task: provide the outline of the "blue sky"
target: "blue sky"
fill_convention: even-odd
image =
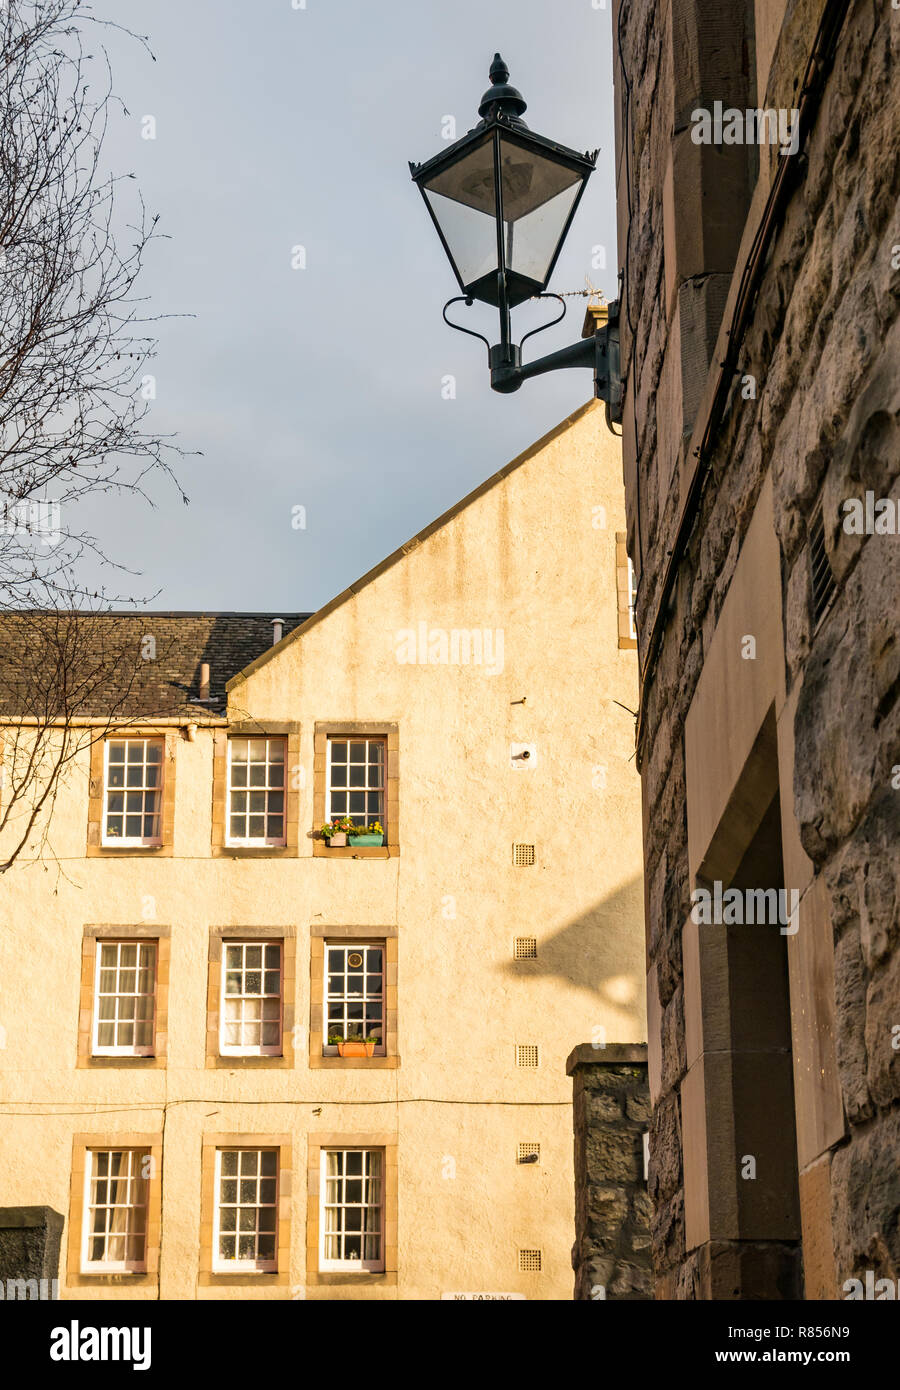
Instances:
[[[154,313],[183,315],[161,324],[153,424],[203,456],[185,460],[178,471],[190,508],[163,482],[153,486],[154,510],[131,498],[94,500],[82,515],[108,552],[140,573],[139,580],[105,575],[114,589],[155,595],[155,607],[299,611],[321,605],[585,401],[590,393],[589,373],[569,370],[538,378],[508,398],[491,392],[482,345],[446,328],[440,312],[456,285],[406,166],[442,150],[442,120],[452,114],[459,136],[474,124],[493,53],[499,48],[527,102],[530,128],[577,149],[601,147],[598,163],[549,289],[582,290],[586,275],[611,298],[616,291],[610,12],[596,0],[305,0],[189,0],[97,0],[97,9],[150,38],[155,63],[138,44],[113,35],[108,41],[116,88],[130,111],[111,128],[106,154],[113,169],[133,173],[165,236],[150,251],[141,285]],[[580,334],[585,301],[573,299],[565,322],[534,343],[533,355],[573,342]],[[480,306],[470,316],[495,341],[495,314]],[[518,336],[537,321],[528,305],[519,312]],[[456,377],[456,399],[443,399],[442,380]],[[291,268],[295,246],[305,247],[306,269]],[[147,115],[155,119],[156,139],[141,138]],[[596,246],[605,247],[606,269],[592,267]],[[297,507],[305,508],[305,529],[291,525]]]

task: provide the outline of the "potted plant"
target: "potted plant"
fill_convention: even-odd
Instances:
[[[324,824],[320,829],[319,833],[330,847],[346,847],[349,833],[354,828],[353,823],[348,817],[342,817]]]
[[[361,825],[353,826],[349,831],[349,842],[351,846],[384,846],[384,830],[380,822],[376,821],[368,825]]]
[[[380,1038],[376,1036],[370,1036],[364,1040],[359,1038],[345,1039],[339,1036],[329,1037],[329,1043],[338,1047],[340,1057],[372,1057],[376,1046],[380,1043]]]

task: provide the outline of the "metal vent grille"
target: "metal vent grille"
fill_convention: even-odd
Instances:
[[[542,1268],[542,1251],[539,1249],[520,1249],[518,1253],[518,1266],[520,1272],[540,1272]]]
[[[539,1055],[538,1046],[533,1044],[519,1044],[516,1048],[516,1061],[518,1067],[534,1068],[538,1067],[539,1061]]]
[[[513,854],[513,864],[518,867],[529,866],[535,864],[535,846],[532,844],[514,843],[512,848]]]
[[[533,1163],[539,1163],[540,1159],[540,1144],[535,1142],[519,1142],[517,1146],[517,1162],[520,1164]]]
[[[533,937],[515,937],[514,958],[518,960],[531,959],[537,959],[537,939]]]
[[[823,516],[821,505],[813,515],[809,529],[809,554],[811,601],[811,613],[813,628],[817,627],[829,607],[835,592],[835,582],[827,554]]]

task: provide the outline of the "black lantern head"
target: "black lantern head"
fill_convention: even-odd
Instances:
[[[562,295],[543,295],[587,182],[595,167],[597,152],[582,154],[532,133],[522,118],[527,106],[519,91],[509,84],[509,71],[498,53],[490,70],[492,84],[479,105],[480,122],[462,138],[425,164],[410,164],[410,172],[422,195],[463,294],[445,303],[443,317],[450,327],[480,339],[487,346],[492,389],[505,395],[518,390],[524,380],[558,369],[577,367],[593,370],[596,394],[607,402],[608,424],[622,422],[618,302],[610,303],[604,322],[576,343],[527,363],[521,361],[524,341],[561,321],[566,303]],[[512,340],[510,310],[526,300],[538,296],[557,299],[563,308],[559,317],[526,334],[519,345]],[[447,317],[447,310],[460,299],[482,301],[499,309],[500,339],[497,344]]]
[[[531,133],[521,117],[527,105],[519,92],[508,83],[509,72],[498,53],[490,70],[492,85],[483,97],[479,112],[482,119],[470,132],[424,165],[409,165],[413,179],[420,189],[462,291],[467,296],[507,310],[542,292],[549,280],[587,180],[594,168],[597,153],[583,155]]]

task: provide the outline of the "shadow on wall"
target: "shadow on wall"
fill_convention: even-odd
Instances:
[[[643,879],[638,875],[592,908],[572,919],[549,936],[543,934],[538,923],[533,930],[539,941],[537,959],[509,960],[501,966],[502,973],[520,978],[530,976],[554,976],[602,1001],[609,1024],[607,1041],[622,1041],[615,1031],[616,1024],[630,1036],[638,1023],[638,1032],[643,1038],[643,979],[630,965],[622,963],[622,948],[632,934],[634,938],[634,953],[643,961],[644,933]],[[516,934],[528,935],[531,925],[526,920]]]

